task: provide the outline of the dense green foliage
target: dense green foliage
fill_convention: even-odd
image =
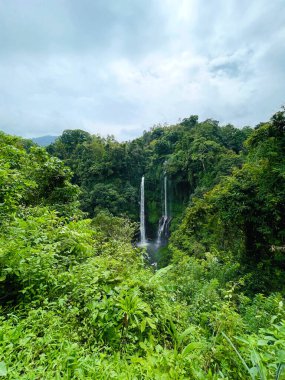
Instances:
[[[230,174],[232,167],[241,165],[243,159],[240,153],[243,149],[243,142],[251,131],[249,128],[237,129],[230,125],[220,127],[216,121],[209,120],[199,123],[197,116],[192,116],[177,125],[171,126],[155,126],[148,132],[144,132],[143,136],[130,142],[119,143],[111,137],[104,138],[79,130],[67,130],[47,149],[50,153],[65,161],[74,173],[73,181],[80,186],[82,191],[81,202],[82,209],[92,217],[99,211],[105,209],[117,216],[126,216],[135,221],[138,220],[139,212],[139,187],[142,175],[146,178],[147,217],[148,223],[147,229],[149,237],[154,238],[157,228],[157,224],[162,212],[161,204],[163,172],[166,170],[171,181],[170,192],[171,201],[169,205],[174,220],[181,214],[188,202],[191,194],[205,191],[219,181],[222,175]]]
[[[232,175],[224,178],[211,190],[205,193],[202,198],[195,198],[187,211],[182,224],[175,234],[175,245],[183,250],[196,254],[200,257],[207,251],[212,250],[231,252],[234,256],[234,260],[240,263],[242,272],[250,273],[247,286],[259,291],[265,292],[284,289],[285,231],[285,122],[284,112],[280,112],[273,116],[270,122],[259,126],[246,142],[248,154],[242,167],[233,171]]]
[[[79,130],[65,132],[48,150],[58,158],[27,141],[1,134],[0,139],[0,355],[0,377],[7,379],[123,379],[229,379],[285,379],[284,241],[285,237],[285,113],[281,111],[254,130],[247,128],[239,130],[230,125],[221,127],[213,119],[200,123],[194,115],[175,126],[157,126],[133,142],[119,143],[112,138],[104,139]],[[163,171],[167,172],[171,192],[172,233],[168,247],[162,251],[161,269],[156,270],[146,261],[146,252],[131,244],[137,229],[139,187],[141,175],[146,174],[149,229],[154,228],[161,213],[160,185]],[[66,164],[74,171],[74,177]]]

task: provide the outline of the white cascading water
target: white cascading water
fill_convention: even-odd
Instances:
[[[166,234],[166,230],[168,222],[168,217],[167,198],[167,177],[165,173],[164,180],[164,215],[160,218],[159,222],[158,233],[156,242],[156,246],[159,247],[160,247],[161,243],[161,239],[163,234]]]
[[[147,241],[146,243],[145,223],[145,205],[144,186],[144,175],[141,180],[141,190],[140,209],[140,245],[146,245]]]
[[[167,220],[168,215],[167,206],[167,177],[165,174],[164,179],[164,215]]]

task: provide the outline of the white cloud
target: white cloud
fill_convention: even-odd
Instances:
[[[12,0],[8,3],[0,1],[0,23],[7,38],[3,42],[0,63],[0,129],[25,136],[36,136],[46,134],[59,134],[66,128],[82,128],[94,133],[113,134],[122,140],[135,136],[155,123],[172,123],[191,114],[198,114],[202,119],[212,117],[224,123],[229,122],[239,125],[254,124],[266,119],[285,102],[284,92],[285,80],[284,74],[285,54],[283,47],[285,38],[285,12],[282,0],[276,0],[272,3],[262,0],[248,2],[244,0],[218,0],[214,2],[204,2],[200,0],[148,0],[148,8],[143,0],[135,2],[115,1],[94,3],[90,0],[84,0],[80,8],[77,2],[52,2],[41,9],[35,0],[26,0],[25,18],[14,11],[21,3],[17,0]],[[17,39],[22,32],[22,45]]]

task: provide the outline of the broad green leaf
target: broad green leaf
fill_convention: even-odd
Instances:
[[[183,350],[182,353],[183,355],[187,355],[194,350],[201,349],[203,348],[203,344],[200,342],[193,342],[189,343]]]
[[[141,323],[141,332],[144,332],[146,327],[146,319],[143,319]]]
[[[6,365],[4,361],[1,361],[0,364],[0,376],[2,376],[2,377],[7,375],[7,370]]]

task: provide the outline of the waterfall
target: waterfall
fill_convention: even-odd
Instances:
[[[165,227],[167,222],[167,218],[164,216],[162,216],[159,221],[159,225],[158,230],[157,241],[156,243],[159,247],[161,244],[161,238],[165,230]]]
[[[141,189],[140,208],[140,245],[146,245],[147,241],[146,243],[145,223],[145,204],[144,185],[144,175],[141,180]]]
[[[165,173],[164,180],[164,215],[167,220],[168,215],[167,208],[167,177]]]
[[[163,214],[159,221],[158,231],[157,235],[156,246],[158,248],[161,246],[162,242],[162,238],[167,239],[168,235],[168,229],[170,218],[169,220],[168,213],[168,205],[167,186],[167,176],[165,172],[164,179],[164,203]]]

